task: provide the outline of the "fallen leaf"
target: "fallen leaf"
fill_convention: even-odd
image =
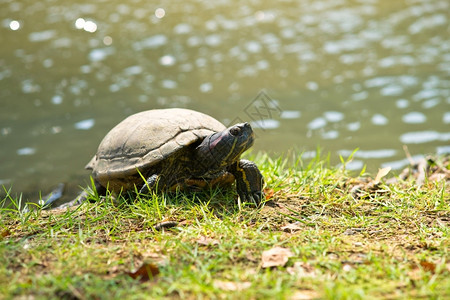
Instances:
[[[357,233],[351,229],[346,229],[346,231],[342,234],[347,235],[353,235]]]
[[[292,267],[288,267],[286,270],[290,275],[295,276],[298,278],[311,277],[316,277],[317,275],[314,268],[310,265],[306,263],[302,262],[295,262],[293,266]]]
[[[251,283],[249,282],[236,282],[228,281],[214,280],[213,285],[217,288],[226,291],[240,291],[246,289],[248,289],[251,285]]]
[[[148,281],[156,276],[160,273],[158,266],[155,265],[151,263],[144,263],[134,272],[127,272],[128,275],[134,279],[138,279],[142,282],[144,282]]]
[[[343,263],[347,263],[353,265],[363,264],[367,265],[371,263],[370,262],[368,259],[368,255],[366,253],[360,252],[353,252],[348,256],[348,260],[344,260],[340,262]]]
[[[266,200],[268,200],[272,198],[274,194],[274,190],[269,188],[265,188],[264,191],[265,196]]]
[[[408,277],[409,276],[411,280],[421,280],[423,276],[423,271],[428,272],[430,272],[434,274],[436,270],[436,264],[423,260],[418,263],[417,265],[416,263],[411,264],[411,269],[408,273]],[[420,265],[421,269],[419,267]]]
[[[375,179],[375,183],[379,183],[381,179],[389,173],[391,169],[391,167],[387,167],[379,169],[378,173],[377,174]]]
[[[280,228],[283,230],[283,231],[291,233],[298,231],[300,231],[302,228],[295,223],[290,223]]]
[[[0,235],[1,238],[3,238],[8,236],[12,233],[7,229],[6,229],[2,231]]]
[[[356,247],[362,247],[363,245],[363,243],[361,242],[354,242],[354,244],[352,244]]]
[[[295,256],[294,255],[291,250],[286,248],[280,247],[275,247],[271,249],[263,252],[262,255],[262,268],[265,268],[279,266],[284,266],[288,261],[289,257]]]
[[[297,291],[288,299],[293,300],[304,300],[319,299],[319,293],[315,292],[317,291],[309,290],[300,290],[302,291]]]
[[[184,220],[180,222],[179,222],[178,226],[185,226],[192,225],[193,221],[192,223],[192,220]]]
[[[424,271],[428,271],[432,273],[435,273],[436,268],[436,264],[434,263],[428,262],[423,260],[423,261],[420,262],[420,266],[422,267]]]
[[[219,241],[218,240],[203,236],[200,237],[200,238],[195,241],[200,245],[208,246],[219,245]]]
[[[358,233],[362,232],[366,229],[360,228],[349,228],[342,234],[347,235],[354,235]]]
[[[445,179],[448,175],[444,174],[437,173],[433,174],[427,179],[430,181],[441,181]]]

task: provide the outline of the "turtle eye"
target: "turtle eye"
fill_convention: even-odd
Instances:
[[[238,127],[234,127],[230,129],[230,133],[234,136],[236,136],[240,135],[241,131],[242,130]]]

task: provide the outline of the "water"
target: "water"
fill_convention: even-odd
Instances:
[[[88,173],[83,170],[105,133],[126,116],[147,109],[169,107],[184,107],[203,111],[226,123],[241,120],[251,121],[257,132],[256,151],[268,151],[274,155],[292,150],[312,155],[319,145],[337,164],[339,155],[347,156],[356,148],[360,148],[350,167],[357,169],[366,164],[371,171],[388,164],[398,169],[407,164],[402,147],[405,143],[412,155],[450,152],[450,3],[446,0],[401,1],[361,0],[285,1],[269,4],[264,1],[194,1],[187,2],[165,1],[156,4],[141,0],[127,1],[17,1],[0,0],[0,105],[0,184],[34,198],[41,189],[45,193],[60,182],[70,182],[73,188],[87,184]]]

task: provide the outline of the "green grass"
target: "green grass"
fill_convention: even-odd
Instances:
[[[450,192],[448,180],[427,181],[420,187],[416,185],[414,179],[379,185],[371,190],[366,186],[376,174],[363,174],[353,177],[343,168],[330,167],[326,160],[316,159],[307,164],[301,160],[291,163],[284,159],[273,160],[263,154],[255,158],[266,180],[266,194],[271,195],[271,201],[259,209],[243,204],[238,206],[234,191],[209,191],[199,194],[191,194],[140,196],[134,201],[114,201],[109,197],[101,201],[94,195],[94,201],[69,210],[19,212],[15,209],[20,199],[5,198],[2,203],[13,202],[13,206],[0,208],[0,299],[22,298],[39,299],[156,299],[160,298],[191,299],[223,298],[228,299],[407,299],[415,298],[450,299]],[[293,254],[284,266],[262,268],[261,253],[277,246],[290,249]],[[148,280],[133,279],[129,274],[142,266],[157,266],[159,274]],[[168,220],[180,221],[179,227],[158,231],[153,228],[155,224]],[[281,227],[294,223],[295,229],[287,232]],[[357,194],[353,188],[362,185]]]

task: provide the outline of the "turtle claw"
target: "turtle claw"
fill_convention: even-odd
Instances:
[[[254,191],[256,192],[244,193],[239,193],[239,197],[242,203],[247,203],[252,204],[258,207],[262,204],[261,203],[262,199],[264,199],[264,194],[260,191]]]
[[[260,206],[264,198],[264,193],[260,191],[258,191],[253,193],[254,196],[253,197],[254,201],[257,206]]]
[[[262,203],[265,198],[265,196],[263,192],[259,191],[254,193],[255,203],[257,206],[261,206]]]

